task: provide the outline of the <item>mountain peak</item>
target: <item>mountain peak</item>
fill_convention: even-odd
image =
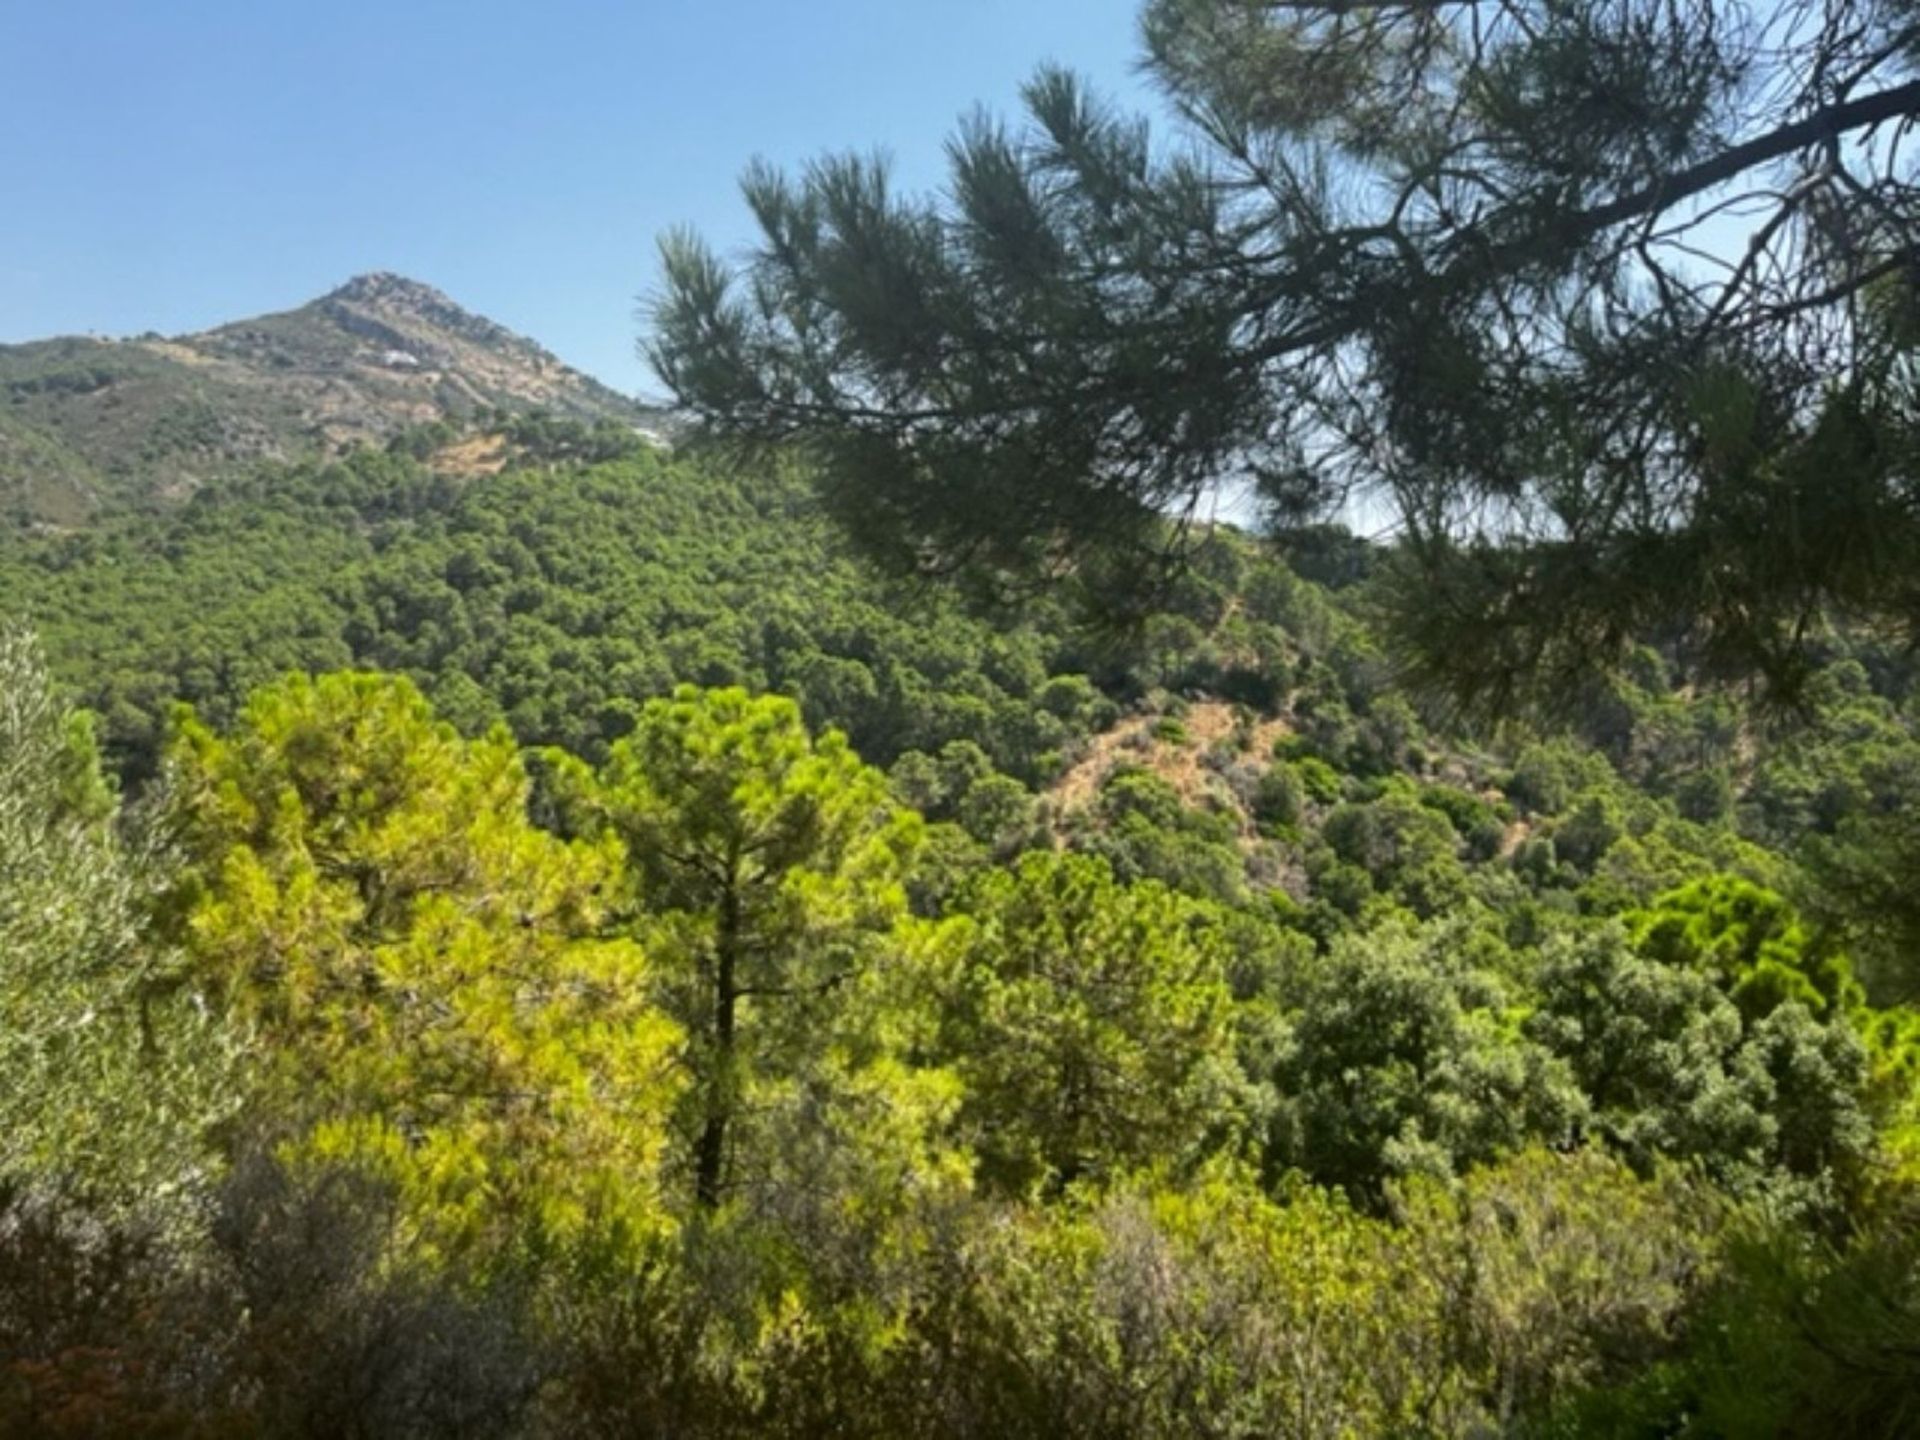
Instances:
[[[571,368],[533,341],[464,308],[434,287],[390,271],[362,274],[298,309],[236,321],[198,334],[117,342],[73,339],[0,347],[0,398],[15,397],[0,413],[0,504],[63,523],[78,522],[104,502],[185,495],[212,477],[256,462],[328,455],[357,444],[381,444],[397,433],[437,420],[461,423],[492,412],[544,411],[557,417],[660,429],[662,416]]]
[[[362,321],[372,318],[416,332],[416,338],[430,341],[437,335],[455,337],[480,346],[512,351],[537,365],[558,365],[558,361],[538,345],[491,320],[463,308],[438,289],[416,280],[386,270],[357,275],[306,308],[329,313],[336,322],[354,330],[356,318]]]
[[[332,301],[397,304],[412,308],[458,307],[442,292],[424,283],[392,271],[371,271],[353,277],[323,297],[321,302]]]

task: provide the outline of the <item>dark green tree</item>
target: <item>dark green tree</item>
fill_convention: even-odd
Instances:
[[[1224,936],[1202,907],[1151,879],[1124,886],[1099,858],[1037,851],[1007,870],[984,870],[962,893],[956,908],[968,918],[942,995],[941,1054],[966,1084],[961,1117],[987,1180],[1016,1194],[1109,1175],[1134,1165],[1189,1162],[1227,1139],[1239,1120],[1232,1057],[1232,1011]]]
[[[1763,1012],[1745,1014],[1726,990],[1739,990],[1714,953],[1661,955],[1672,944],[1657,927],[1645,953],[1637,953],[1623,932],[1603,930],[1559,941],[1546,952],[1538,979],[1539,1003],[1525,1023],[1526,1034],[1569,1063],[1591,1105],[1592,1129],[1638,1166],[1661,1156],[1696,1158],[1719,1184],[1739,1192],[1766,1186],[1796,1203],[1822,1199],[1825,1186],[1854,1181],[1874,1141],[1865,1108],[1868,1052],[1846,1018],[1818,1019],[1799,998],[1786,998]]]
[[[1397,925],[1339,939],[1307,973],[1290,1000],[1290,1038],[1273,1076],[1280,1103],[1269,1137],[1268,1166],[1275,1172],[1296,1168],[1318,1183],[1341,1186],[1357,1201],[1377,1205],[1389,1180],[1406,1175],[1448,1175],[1536,1138],[1559,1145],[1575,1133],[1585,1116],[1585,1103],[1566,1064],[1526,1037],[1514,1020],[1513,994],[1492,965],[1503,961],[1502,947],[1458,919],[1417,929]]]

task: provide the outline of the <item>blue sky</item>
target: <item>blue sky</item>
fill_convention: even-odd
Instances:
[[[183,332],[304,302],[358,272],[389,268],[428,282],[626,390],[648,383],[634,352],[636,298],[654,282],[654,237],[687,221],[727,248],[751,238],[736,176],[752,156],[793,165],[827,150],[885,148],[914,188],[940,183],[943,138],[975,102],[1010,110],[1020,84],[1044,58],[1069,63],[1112,93],[1148,104],[1135,70],[1135,0],[713,0],[707,4],[376,0],[0,0],[0,342],[67,333]]]

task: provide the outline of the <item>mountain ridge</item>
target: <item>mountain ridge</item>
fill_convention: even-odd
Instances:
[[[550,413],[566,419],[622,424],[657,437],[666,430],[667,417],[561,361],[538,343],[458,304],[430,285],[393,272],[373,270],[300,306],[172,337],[150,333],[122,339],[67,336],[0,346],[0,523],[33,528],[81,526],[107,511],[182,500],[209,481],[260,462],[324,457],[436,422],[466,423],[491,411]]]

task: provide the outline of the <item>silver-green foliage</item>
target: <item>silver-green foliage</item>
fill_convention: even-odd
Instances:
[[[117,798],[101,777],[89,715],[66,708],[54,692],[35,640],[22,629],[0,629],[0,1078],[0,1182],[79,1189],[113,1203],[183,1194],[204,1171],[199,1137],[218,1107],[223,1043],[214,1025],[173,982],[173,957],[150,939],[146,920],[167,860],[157,826],[125,823]]]

